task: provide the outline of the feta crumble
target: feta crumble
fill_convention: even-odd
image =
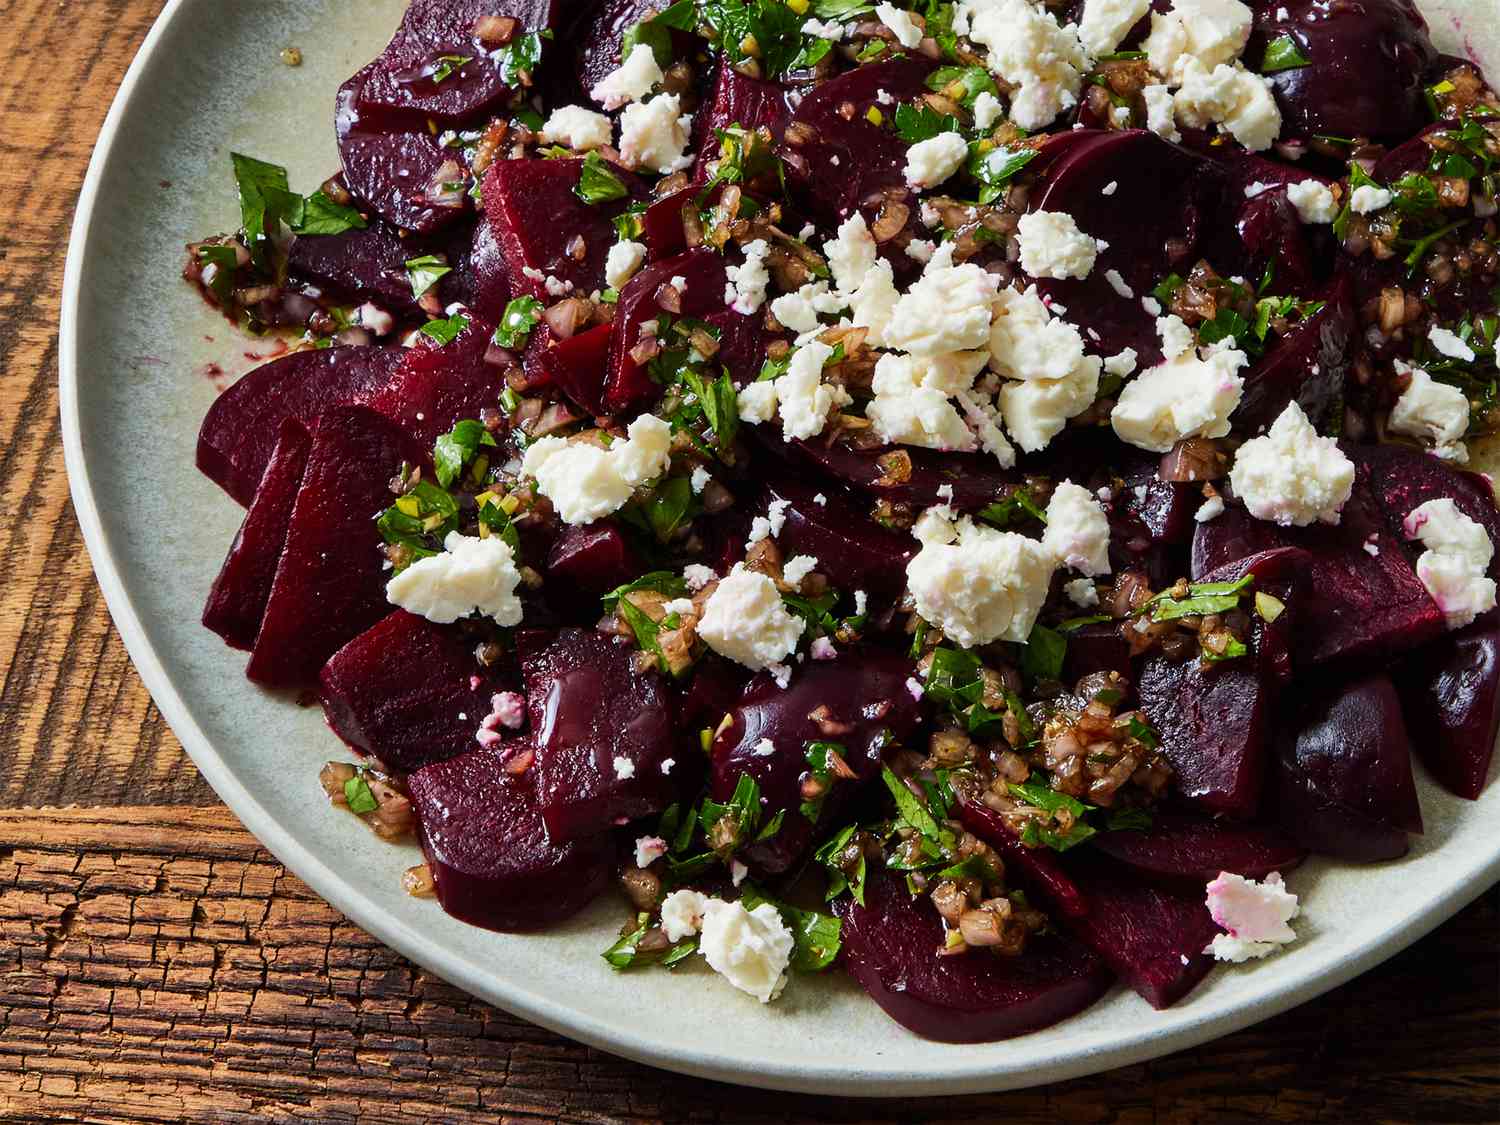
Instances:
[[[1099,248],[1097,241],[1080,230],[1073,216],[1064,212],[1034,211],[1020,217],[1017,231],[1020,247],[1020,259],[1023,270],[1032,277],[1053,279],[1084,278],[1093,270]]]
[[[684,579],[690,591],[696,592],[717,579],[717,574],[710,568],[702,564],[694,563],[686,566],[683,572]]]
[[[666,854],[667,848],[666,842],[663,838],[655,836],[643,836],[636,839],[634,859],[637,868],[647,868],[652,863]]]
[[[907,566],[908,585],[920,617],[941,628],[952,641],[966,648],[1002,640],[1025,643],[1046,598],[1053,569],[1053,556],[1040,542],[1021,535],[975,524],[966,517],[955,523],[944,516],[928,513],[918,527],[925,538],[921,549]]]
[[[1355,188],[1351,195],[1350,204],[1353,211],[1358,214],[1369,214],[1382,210],[1393,202],[1395,197],[1393,192],[1385,188],[1366,184]]]
[[[544,124],[540,133],[540,139],[546,143],[563,145],[576,151],[587,151],[605,147],[611,143],[613,127],[608,117],[577,105],[556,108]]]
[[[1461,463],[1468,460],[1468,451],[1462,440],[1470,425],[1470,408],[1468,399],[1460,389],[1434,380],[1424,369],[1412,367],[1397,359],[1395,368],[1398,374],[1408,374],[1410,382],[1395,404],[1389,417],[1389,427],[1393,432],[1419,438],[1433,447],[1439,457]]]
[[[782,422],[784,440],[807,439],[822,433],[831,409],[853,401],[842,388],[822,382],[822,370],[835,349],[815,339],[802,346],[793,355],[786,372],[773,382]]]
[[[1472,363],[1476,358],[1476,354],[1472,347],[1451,330],[1440,326],[1434,326],[1429,330],[1428,339],[1435,350],[1444,356]]]
[[[1338,207],[1332,192],[1327,185],[1317,179],[1307,179],[1286,186],[1287,198],[1294,206],[1303,224],[1330,224],[1338,217]]]
[[[1249,361],[1244,353],[1232,348],[1210,349],[1203,358],[1190,349],[1141,374],[1124,386],[1111,413],[1111,425],[1121,440],[1158,454],[1168,452],[1178,441],[1188,437],[1221,437],[1230,433],[1230,416],[1243,398],[1243,379],[1238,373]]]
[[[1484,527],[1461,512],[1452,499],[1443,498],[1425,502],[1408,514],[1402,524],[1407,538],[1419,540],[1426,549],[1417,561],[1415,569],[1418,577],[1445,615],[1449,629],[1461,628],[1496,605],[1496,582],[1487,576],[1495,547]]]
[[[715,652],[754,670],[765,669],[793,653],[805,627],[804,621],[786,609],[775,584],[769,577],[746,569],[739,562],[728,576],[721,581],[707,600],[696,633]]]
[[[447,624],[477,612],[505,627],[519,624],[524,610],[515,592],[521,580],[511,548],[499,536],[469,537],[454,531],[445,536],[443,553],[416,560],[386,584],[388,602],[433,622]]]
[[[766,263],[770,248],[765,239],[757,239],[744,246],[744,263],[738,266],[728,265],[724,269],[728,280],[725,296],[726,302],[736,311],[745,315],[752,315],[760,309],[765,300],[770,278]]]
[[[667,174],[682,170],[692,163],[693,157],[687,151],[690,139],[691,115],[681,113],[680,96],[676,94],[662,94],[647,102],[634,102],[626,107],[620,119],[620,139],[619,148],[621,159],[627,166]]]
[[[661,926],[667,939],[674,943],[699,931],[707,908],[708,896],[690,889],[680,889],[667,894],[660,907]]]
[[[1064,593],[1074,605],[1081,609],[1088,609],[1098,606],[1099,600],[1096,584],[1092,579],[1086,577],[1072,580],[1064,584]]]
[[[895,304],[885,336],[887,345],[913,354],[931,356],[986,347],[990,334],[991,308],[996,296],[999,280],[979,266],[969,263],[959,265],[941,264],[935,256],[924,273]]]
[[[1089,490],[1066,480],[1056,486],[1046,510],[1046,526],[1041,543],[1059,564],[1089,576],[1106,574],[1111,570],[1108,555],[1110,536],[1108,520],[1100,504]]]
[[[916,48],[923,38],[922,30],[916,26],[909,13],[887,2],[880,2],[875,7],[875,13],[878,18],[895,36],[900,45],[909,49]]]
[[[1060,26],[1055,16],[1027,0],[963,0],[957,14],[968,27],[968,36],[974,44],[986,48],[988,67],[1012,86],[1010,119],[1023,129],[1034,131],[1049,126],[1062,111],[1077,104],[1087,60],[1074,25]]]
[[[1150,0],[1086,0],[1077,29],[1078,38],[1086,51],[1095,58],[1113,53],[1130,30],[1150,9]]]
[[[956,132],[946,132],[914,144],[908,149],[904,175],[908,184],[919,191],[936,187],[946,181],[962,167],[968,156],[968,145],[962,135]]]
[[[815,570],[818,564],[817,559],[806,555],[795,555],[783,565],[783,578],[787,585],[794,588],[801,585],[804,579]]]
[[[670,462],[671,428],[666,422],[652,415],[641,415],[630,424],[625,441],[616,440],[607,450],[592,444],[546,436],[528,446],[522,465],[522,474],[536,478],[538,490],[550,500],[564,523],[587,524],[619,510],[639,486],[662,475]]]
[[[765,902],[748,911],[741,902],[728,902],[718,899],[707,899],[702,913],[699,951],[711,967],[735,987],[766,1003],[778,996],[785,986],[794,940],[776,907]]]
[[[1342,509],[1352,493],[1356,467],[1333,438],[1319,436],[1298,403],[1292,401],[1263,436],[1246,441],[1237,452],[1229,477],[1235,493],[1255,518],[1287,526],[1307,526],[1316,522],[1338,525]]]
[[[1295,939],[1296,935],[1288,923],[1299,915],[1300,909],[1297,896],[1286,890],[1280,872],[1271,872],[1261,883],[1227,871],[1222,873],[1206,886],[1206,903],[1213,921],[1229,932],[1216,936],[1204,952],[1213,955],[1217,960],[1238,963],[1254,958],[1262,958]]]
[[[612,765],[613,771],[617,779],[628,780],[635,776],[635,764],[628,758],[621,755],[613,756]]]
[[[622,240],[612,245],[607,255],[605,266],[605,279],[608,286],[617,290],[622,289],[641,267],[645,260],[648,249],[644,244],[630,240]]]
[[[637,44],[622,64],[593,87],[590,95],[608,111],[643,99],[664,77],[651,48],[644,44]]]

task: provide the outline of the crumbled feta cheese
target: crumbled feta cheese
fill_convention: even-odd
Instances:
[[[779,535],[785,523],[786,513],[792,505],[789,500],[774,500],[769,503],[766,515],[754,517],[746,546],[747,550],[763,539],[774,538]]]
[[[823,636],[815,639],[810,646],[809,652],[813,659],[819,661],[829,661],[835,659],[837,655],[836,647],[830,638]]]
[[[1081,609],[1087,609],[1095,607],[1099,604],[1099,599],[1096,584],[1092,579],[1085,577],[1069,581],[1063,585],[1064,593],[1074,605]]]
[[[992,368],[1007,378],[1024,380],[1061,379],[1072,375],[1084,361],[1084,344],[1078,330],[1067,322],[1053,317],[1036,293],[1035,286],[1021,292],[1009,287],[1000,291],[994,305],[994,320],[988,336]]]
[[[1135,372],[1138,358],[1136,351],[1132,348],[1127,347],[1115,355],[1104,359],[1102,366],[1105,373],[1126,377]]]
[[[1194,333],[1179,316],[1172,314],[1167,316],[1157,318],[1156,327],[1164,358],[1170,360],[1190,352],[1195,343]]]
[[[1175,102],[1170,88],[1164,84],[1149,84],[1143,88],[1142,93],[1147,113],[1147,128],[1151,131],[1169,142],[1177,142],[1181,140],[1181,135],[1175,124]]]
[[[1428,339],[1435,350],[1445,356],[1472,363],[1477,356],[1472,347],[1451,330],[1440,326],[1434,326],[1429,330]]]
[[[856,211],[837,228],[835,238],[825,241],[823,249],[837,289],[841,294],[849,294],[859,288],[868,272],[875,264],[877,258],[876,245],[863,215]]]
[[[1046,511],[1046,527],[1041,543],[1059,565],[1068,567],[1088,576],[1107,574],[1110,570],[1109,556],[1110,526],[1102,507],[1089,490],[1066,480],[1056,486]]]
[[[823,367],[833,353],[833,348],[816,339],[805,344],[794,353],[786,372],[775,380],[775,389],[782,421],[784,440],[807,439],[822,433],[829,413],[836,406],[845,405],[852,400],[844,389],[822,382]]]
[[[963,391],[956,395],[967,424],[984,451],[994,456],[1002,468],[1012,468],[1015,463],[1015,450],[1002,431],[1000,410],[993,401],[974,391]]]
[[[1229,478],[1235,492],[1255,518],[1274,522],[1282,526],[1306,526],[1315,522],[1338,524],[1342,509],[1351,495],[1356,467],[1333,438],[1319,436],[1297,402],[1290,402],[1265,435],[1248,441],[1238,449]]]
[[[923,546],[907,567],[908,583],[918,614],[964,648],[1004,640],[1025,643],[1047,596],[1054,559],[1040,542],[1012,532],[1003,532],[962,518],[956,525],[944,516],[924,514]]]
[[[660,476],[668,468],[672,429],[667,423],[652,415],[641,415],[629,425],[627,441],[616,440],[607,450],[592,444],[548,436],[538,439],[527,448],[522,465],[522,474],[535,477],[540,494],[547,496],[565,523],[586,524],[615,512],[626,503],[637,487]]]
[[[1444,498],[1425,502],[1409,513],[1402,523],[1407,539],[1419,539],[1426,549],[1418,559],[1415,567],[1417,575],[1445,615],[1450,629],[1463,627],[1496,605],[1496,584],[1487,574],[1494,552],[1494,545],[1484,527],[1460,511],[1452,499]]]
[[[683,572],[683,577],[690,591],[696,592],[717,579],[717,575],[714,570],[702,564],[694,563],[686,566]]]
[[[760,424],[768,421],[775,416],[778,404],[776,386],[774,380],[764,380],[750,383],[740,389],[737,395],[737,406],[740,420],[750,424]]]
[[[635,844],[635,865],[639,868],[649,867],[651,863],[665,855],[667,850],[667,844],[663,838],[655,836],[643,836],[636,839]]]
[[[757,239],[744,246],[744,263],[738,266],[726,265],[725,271],[728,282],[725,296],[726,302],[736,311],[745,315],[752,315],[760,309],[765,300],[770,277],[766,262],[770,249],[765,239]]]
[[[980,130],[989,131],[1003,117],[1004,107],[1000,100],[993,94],[988,91],[983,91],[976,97],[972,112],[975,127]]]
[[[1095,58],[1113,53],[1130,30],[1150,10],[1150,0],[1087,0],[1077,30],[1078,38],[1089,55]]]
[[[1423,369],[1411,367],[1398,359],[1396,369],[1399,374],[1409,374],[1410,382],[1393,407],[1389,419],[1390,429],[1397,433],[1419,438],[1432,445],[1438,456],[1461,463],[1467,461],[1468,455],[1462,439],[1470,424],[1470,408],[1468,399],[1460,388],[1437,382]]]
[[[909,258],[923,264],[929,263],[936,249],[936,243],[925,239],[912,239],[905,248],[905,252]]]
[[[815,19],[807,19],[802,26],[803,34],[836,42],[845,36],[845,26],[836,21],[822,21]]]
[[[708,899],[703,913],[699,951],[711,967],[737,988],[766,1003],[778,996],[785,985],[794,939],[775,906],[763,902],[748,912],[742,903]]]
[[[887,366],[882,388],[866,406],[866,415],[878,434],[887,442],[937,449],[970,451],[976,447],[975,438],[946,393],[933,388],[918,385],[914,380],[899,384],[892,370],[909,372],[911,357],[887,353],[877,362],[877,378],[882,364]]]
[[[1287,199],[1293,204],[1301,221],[1306,224],[1322,224],[1331,223],[1338,217],[1338,208],[1332,192],[1328,186],[1321,181],[1309,178],[1286,186]]]
[[[514,730],[519,729],[524,725],[526,717],[526,702],[524,696],[516,692],[498,692],[492,695],[489,713],[481,721],[481,730],[495,731],[502,727]]]
[[[698,636],[715,652],[755,670],[766,668],[792,654],[804,629],[804,621],[786,609],[774,582],[765,575],[745,570],[742,562],[717,586],[706,602],[697,629]]]
[[[820,492],[813,497],[814,503],[820,506],[826,506],[827,502],[827,496]]]
[[[916,354],[930,356],[985,347],[989,340],[991,312],[999,280],[976,264],[941,265],[935,256],[923,275],[897,301],[885,333],[886,345]]]
[[[670,775],[672,769],[675,765],[675,759],[669,757],[662,760],[660,768],[663,775]]]
[[[1208,69],[1231,62],[1239,57],[1249,38],[1253,18],[1250,8],[1239,0],[1174,0],[1169,12],[1157,12],[1152,15],[1150,32],[1142,44],[1152,70],[1176,84],[1183,84],[1185,67],[1195,62]]]
[[[636,102],[645,97],[664,77],[651,48],[644,44],[637,44],[620,67],[601,80],[591,91],[591,96],[607,110],[616,110],[627,103]]]
[[[1012,87],[1010,115],[1013,122],[1025,130],[1038,130],[1050,125],[1063,110],[1076,105],[1087,61],[1073,25],[1060,26],[1055,16],[1027,0],[963,0],[956,13],[967,26],[970,41],[988,49],[987,64]]]
[[[887,2],[880,2],[875,7],[875,15],[895,36],[900,45],[908,49],[915,48],[923,38],[922,30],[915,24],[908,12]]]
[[[1274,871],[1259,883],[1236,874],[1223,872],[1206,887],[1206,904],[1214,922],[1229,932],[1216,936],[1204,951],[1219,960],[1238,963],[1253,958],[1263,958],[1297,936],[1288,924],[1300,911],[1297,896],[1287,891],[1280,874]]]
[[[815,297],[827,292],[827,283],[819,281],[805,284],[795,292],[778,295],[771,303],[772,312],[779,323],[799,334],[810,333],[819,330],[818,309],[814,302]]]
[[[641,267],[648,251],[644,244],[630,240],[622,240],[612,245],[607,255],[605,266],[605,279],[608,286],[617,290],[622,289]]]
[[[695,467],[690,476],[690,487],[695,495],[701,495],[705,487],[711,481],[712,476],[708,469],[701,465]]]
[[[1100,362],[1097,357],[1085,357],[1069,376],[1058,379],[1030,379],[1023,381],[1007,381],[997,393],[1007,432],[1024,451],[1033,453],[1043,449],[1065,426],[1067,421],[1092,405],[1098,392]]]
[[[950,131],[915,143],[908,149],[904,175],[908,185],[920,191],[938,186],[955,174],[964,164],[968,155],[968,144],[960,133]]]
[[[1351,209],[1357,214],[1367,214],[1379,211],[1390,205],[1395,197],[1393,192],[1385,188],[1365,184],[1353,189],[1350,201]]]
[[[1081,231],[1071,214],[1041,210],[1020,216],[1017,232],[1020,246],[1020,259],[1023,270],[1033,277],[1059,279],[1086,277],[1093,269],[1099,248],[1096,240]]]
[[[886,334],[900,296],[895,289],[893,271],[889,262],[880,259],[867,271],[861,284],[848,297],[851,323],[855,326],[867,328],[866,343],[874,348],[887,345]]]
[[[360,326],[366,328],[378,337],[388,335],[393,329],[395,325],[394,317],[377,305],[371,302],[366,302],[357,309],[354,315],[354,322]]]
[[[1249,362],[1245,354],[1232,348],[1214,349],[1203,359],[1191,349],[1135,377],[1124,386],[1111,413],[1111,423],[1118,437],[1138,447],[1160,453],[1168,452],[1178,441],[1188,437],[1223,437],[1230,432],[1230,416],[1242,400],[1244,380],[1237,372]]]
[[[563,145],[576,151],[586,151],[608,146],[612,139],[612,123],[608,117],[577,105],[556,108],[544,124],[539,137],[545,143]]]
[[[521,580],[511,548],[499,536],[469,537],[454,531],[446,535],[443,553],[416,560],[386,584],[388,602],[434,622],[446,624],[478,612],[507,627],[521,622],[522,606],[515,592]]]
[[[1206,128],[1212,124],[1219,123],[1250,151],[1260,151],[1270,147],[1280,133],[1281,115],[1273,96],[1269,80],[1238,65],[1220,64],[1210,69],[1190,59],[1185,69],[1182,85],[1174,96],[1173,109],[1178,121],[1193,128]]]
[[[1214,495],[1203,502],[1195,513],[1194,518],[1196,522],[1205,523],[1212,521],[1225,511],[1225,504],[1221,496]]]
[[[1107,269],[1104,276],[1107,282],[1117,295],[1128,300],[1134,298],[1135,294],[1117,269]]]
[[[620,139],[619,148],[621,159],[628,167],[641,168],[667,175],[688,167],[694,158],[687,151],[690,139],[691,115],[681,113],[680,96],[676,94],[662,94],[645,103],[635,102],[627,106],[620,119]]]
[[[748,877],[749,871],[748,866],[741,862],[737,859],[731,858],[729,866],[731,877],[732,885],[738,887]]]
[[[708,902],[708,896],[692,889],[680,889],[668,894],[661,904],[660,913],[662,929],[668,940],[674,943],[697,933],[702,925]]]
[[[635,771],[635,764],[628,758],[621,755],[613,756],[612,765],[613,771],[617,779],[628,780],[634,777]]]

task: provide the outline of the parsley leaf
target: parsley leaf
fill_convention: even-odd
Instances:
[[[512,299],[508,304],[494,333],[494,343],[513,352],[523,348],[532,330],[539,320],[544,307],[538,299],[527,294]]]
[[[336,203],[320,189],[305,199],[301,222],[293,228],[298,235],[336,235],[352,229],[366,229],[367,221],[355,208]]]
[[[1302,52],[1297,41],[1290,35],[1284,34],[1269,42],[1266,48],[1260,72],[1267,74],[1304,67],[1310,64],[1311,60]]]
[[[240,203],[243,238],[257,265],[264,267],[269,264],[267,252],[283,224],[293,229],[302,223],[305,200],[298,194],[290,191],[285,168],[232,152],[231,157]]]
[[[1057,681],[1061,679],[1067,646],[1067,637],[1062,633],[1037,623],[1033,628],[1028,640],[1021,653],[1021,669],[1030,684],[1041,680]]]
[[[941,114],[924,103],[919,105],[903,104],[897,107],[894,116],[895,132],[904,142],[915,143],[927,140],[947,132],[963,132],[959,122],[953,117]]]
[[[434,448],[434,464],[439,484],[447,489],[461,473],[465,464],[474,458],[480,446],[496,446],[497,442],[481,422],[474,419],[467,419],[457,422],[449,432],[437,438]]]
[[[594,205],[627,197],[628,190],[623,182],[610,168],[608,164],[597,151],[590,151],[584,159],[580,172],[579,181],[574,190],[575,194],[586,203]]]
[[[442,346],[450,345],[470,324],[469,318],[460,311],[449,317],[430,320],[419,331]]]
[[[796,970],[806,972],[819,972],[825,969],[835,961],[841,946],[841,923],[836,916],[818,911],[804,910],[766,896],[754,883],[747,883],[741,889],[740,901],[748,911],[764,903],[772,905],[781,915],[792,934],[794,943],[790,964]]]
[[[404,261],[413,298],[418,300],[426,293],[443,277],[452,272],[452,267],[440,256],[430,254]]]

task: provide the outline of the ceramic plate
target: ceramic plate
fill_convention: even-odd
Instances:
[[[80,200],[67,263],[61,327],[61,409],[74,503],[112,615],[149,690],[200,770],[250,831],[308,884],[358,924],[443,978],[541,1025],[621,1055],[679,1071],[753,1085],[842,1094],[949,1094],[1050,1082],[1151,1058],[1222,1035],[1309,999],[1388,957],[1457,911],[1500,875],[1500,783],[1471,804],[1420,780],[1427,831],[1404,861],[1363,869],[1313,862],[1292,879],[1305,905],[1295,946],[1255,966],[1216,970],[1184,1003],[1159,1014],[1121,987],[1091,1010],[1046,1031],[1003,1043],[955,1047],[917,1039],[892,1022],[846,977],[797,978],[775,1005],[759,1006],[696,964],[676,973],[615,974],[599,959],[625,912],[612,892],[556,933],[506,937],[466,926],[401,891],[399,873],[420,858],[416,848],[383,845],[351,817],[331,812],[315,776],[323,760],[348,757],[319,714],[253,688],[242,676],[244,659],[198,625],[202,601],[242,516],[241,510],[193,468],[195,432],[216,391],[209,364],[237,376],[269,345],[239,338],[178,278],[185,241],[237,225],[230,148],[288,165],[293,186],[308,191],[337,167],[331,124],[334,90],[378,50],[399,19],[400,0],[337,4],[314,0],[268,0],[255,4],[170,0],[131,68],[103,128]],[[1477,23],[1496,28],[1500,0],[1427,5],[1442,45],[1459,51]],[[295,70],[277,61],[282,46],[300,46],[305,62]]]

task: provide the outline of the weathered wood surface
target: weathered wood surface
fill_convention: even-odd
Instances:
[[[413,967],[341,918],[255,845],[192,768],[141,686],[109,621],[67,499],[56,407],[56,323],[63,251],[78,185],[110,98],[162,0],[12,0],[0,9],[0,325],[0,814],[0,1120],[152,1121],[561,1119],[583,1121],[705,1120],[1070,1121],[1495,1121],[1500,1115],[1500,896],[1495,891],[1408,952],[1320,1000],[1258,1027],[1169,1059],[1041,1090],[986,1097],[887,1103],[789,1097],[676,1077],[583,1048],[474,1001]]]

